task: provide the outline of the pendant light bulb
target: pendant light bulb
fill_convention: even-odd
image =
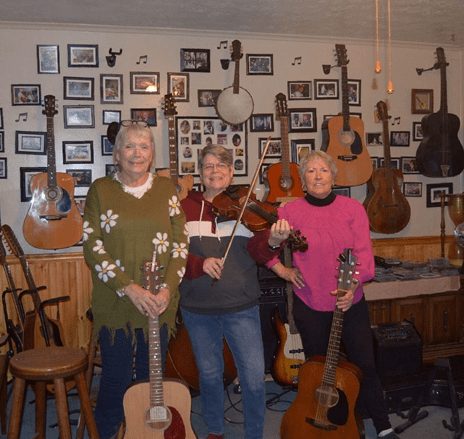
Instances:
[[[375,66],[375,73],[379,74],[382,70],[382,68],[380,60],[377,60]]]
[[[394,88],[393,82],[390,80],[388,80],[387,85],[387,93],[389,94],[393,94],[395,89]]]

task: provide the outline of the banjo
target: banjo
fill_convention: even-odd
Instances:
[[[239,68],[240,60],[243,55],[240,41],[234,40],[232,43],[232,59],[235,63],[234,78],[233,85],[222,90],[216,101],[216,112],[220,118],[229,124],[234,125],[241,124],[250,118],[253,112],[254,104],[251,94],[244,88],[239,86]]]

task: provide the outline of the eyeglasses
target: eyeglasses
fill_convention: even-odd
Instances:
[[[225,170],[230,166],[225,163],[220,162],[220,163],[215,164],[211,163],[206,164],[202,167],[204,171],[212,171],[215,169],[221,170],[221,171]]]
[[[135,120],[131,119],[133,120],[123,120],[120,122],[121,126],[126,127],[128,127],[132,125],[139,125],[143,127],[148,127],[148,123],[146,121],[142,120]]]

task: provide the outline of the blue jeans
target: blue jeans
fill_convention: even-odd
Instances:
[[[200,384],[200,395],[202,407],[202,414],[208,428],[209,433],[223,434],[224,430],[223,338],[225,338],[231,350],[238,373],[242,392],[245,428],[244,439],[262,439],[263,433],[265,406],[264,359],[259,310],[258,305],[242,311],[223,314],[202,314],[194,313],[181,309],[184,322],[189,334],[199,372]]]

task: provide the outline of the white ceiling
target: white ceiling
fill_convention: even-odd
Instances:
[[[325,36],[348,39],[375,39],[375,0],[188,0],[0,0],[0,22],[62,23],[158,28],[191,29],[230,33],[256,32],[269,34],[311,36]],[[392,26],[392,40],[399,41],[427,43],[451,47],[464,47],[464,0],[391,0]],[[381,37],[386,37],[387,0],[378,0],[382,24],[380,29]]]

